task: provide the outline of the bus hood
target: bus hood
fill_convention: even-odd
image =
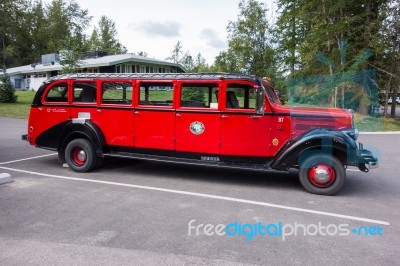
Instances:
[[[352,110],[347,110],[335,108],[324,108],[302,107],[291,107],[281,106],[277,108],[273,108],[275,112],[281,113],[285,113],[290,116],[291,126],[291,131],[292,139],[296,137],[314,129],[323,128],[335,130],[346,130],[354,128],[354,116]]]
[[[350,110],[346,110],[334,108],[321,108],[299,107],[292,107],[290,111],[291,121],[292,135],[293,137],[297,136],[314,129],[320,128],[324,128],[336,130],[345,130],[353,128],[354,124],[353,119],[353,112]]]

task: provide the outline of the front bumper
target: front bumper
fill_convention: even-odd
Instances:
[[[359,143],[359,147],[358,162],[358,167],[361,171],[365,172],[369,172],[369,170],[378,168],[379,164],[377,157],[375,157],[371,151],[364,149],[363,144],[361,143]]]

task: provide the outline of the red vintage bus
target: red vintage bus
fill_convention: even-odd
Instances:
[[[78,74],[58,76],[47,81],[40,87],[33,101],[29,117],[28,134],[22,137],[37,147],[58,151],[60,163],[67,163],[73,171],[86,172],[102,165],[104,157],[122,157],[212,166],[271,171],[287,171],[297,168],[301,183],[308,192],[327,195],[336,193],[345,184],[345,166],[356,166],[365,173],[377,166],[378,162],[371,152],[356,144],[358,133],[354,126],[352,111],[335,109],[288,107],[282,105],[276,92],[267,80],[248,75],[218,73],[186,74]]]

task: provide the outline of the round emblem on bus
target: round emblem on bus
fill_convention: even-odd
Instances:
[[[198,121],[196,121],[191,123],[189,128],[191,132],[192,133],[196,135],[200,135],[201,134],[205,131],[205,127],[204,124]]]
[[[279,140],[275,138],[275,140],[274,138],[272,142],[274,146],[277,146],[279,144]]]

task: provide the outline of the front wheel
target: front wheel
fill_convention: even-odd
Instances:
[[[336,193],[343,187],[346,178],[346,174],[344,166],[340,160],[333,156],[325,154],[315,154],[304,160],[300,165],[299,178],[302,185],[307,191],[314,194],[325,195],[331,195]]]
[[[86,139],[75,139],[68,143],[65,150],[65,159],[69,167],[76,172],[87,172],[91,170],[96,167],[97,163],[97,156],[94,148],[92,143]]]

